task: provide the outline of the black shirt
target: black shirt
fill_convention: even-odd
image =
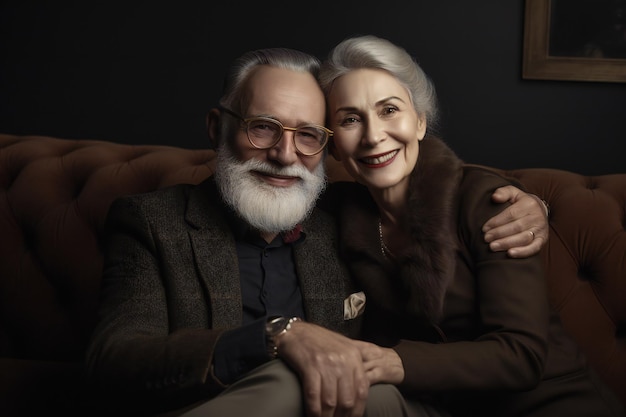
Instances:
[[[223,332],[216,345],[213,362],[215,375],[225,384],[230,384],[252,369],[268,361],[269,357],[265,339],[265,324],[269,316],[275,315],[304,317],[303,304],[293,256],[293,245],[303,241],[306,235],[302,232],[293,243],[286,242],[283,235],[279,234],[272,242],[268,243],[255,231],[233,214],[229,221],[235,237],[239,265],[243,311],[243,326]]]

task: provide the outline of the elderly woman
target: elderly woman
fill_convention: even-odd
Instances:
[[[332,50],[321,71],[321,83],[327,98],[328,125],[334,132],[330,150],[357,182],[334,187],[326,205],[339,216],[341,228],[341,254],[367,298],[365,317],[370,341],[383,347],[362,343],[362,353],[370,383],[386,382],[396,384],[406,397],[429,401],[453,415],[488,416],[620,416],[623,412],[618,404],[605,400],[606,389],[590,375],[575,344],[565,335],[556,313],[549,308],[541,261],[538,255],[518,260],[490,249],[483,239],[482,224],[501,209],[490,200],[494,190],[510,183],[506,179],[482,169],[464,165],[452,150],[430,132],[437,120],[435,89],[420,67],[405,50],[380,37],[364,36],[344,40]]]

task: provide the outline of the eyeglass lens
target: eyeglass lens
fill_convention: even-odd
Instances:
[[[296,147],[300,152],[307,153],[315,153],[321,149],[325,145],[327,138],[327,133],[323,130],[313,126],[303,126],[296,128],[284,128],[276,122],[266,119],[253,119],[248,121],[248,134],[251,141],[259,148],[267,148],[272,146],[280,140],[284,130],[295,131],[294,138]]]

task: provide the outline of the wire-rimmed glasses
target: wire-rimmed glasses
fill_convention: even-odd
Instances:
[[[231,110],[220,106],[220,109],[244,122],[247,135],[249,141],[252,146],[258,149],[268,149],[276,145],[281,139],[285,130],[294,132],[293,139],[295,147],[298,153],[307,156],[312,156],[317,154],[323,150],[328,141],[329,137],[333,135],[333,131],[323,126],[312,124],[307,124],[296,127],[286,127],[279,121],[269,117],[261,116],[245,118]]]

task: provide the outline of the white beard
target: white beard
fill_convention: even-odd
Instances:
[[[215,176],[217,184],[226,203],[231,207],[250,225],[261,232],[270,233],[277,233],[291,230],[311,213],[319,196],[326,186],[325,168],[323,159],[313,173],[301,165],[295,165],[279,168],[265,162],[253,159],[243,162],[235,158],[227,145],[221,145],[218,150],[217,163]],[[257,171],[280,175],[293,176],[301,179],[296,185],[288,187],[276,187],[264,182],[254,175],[251,171]]]

